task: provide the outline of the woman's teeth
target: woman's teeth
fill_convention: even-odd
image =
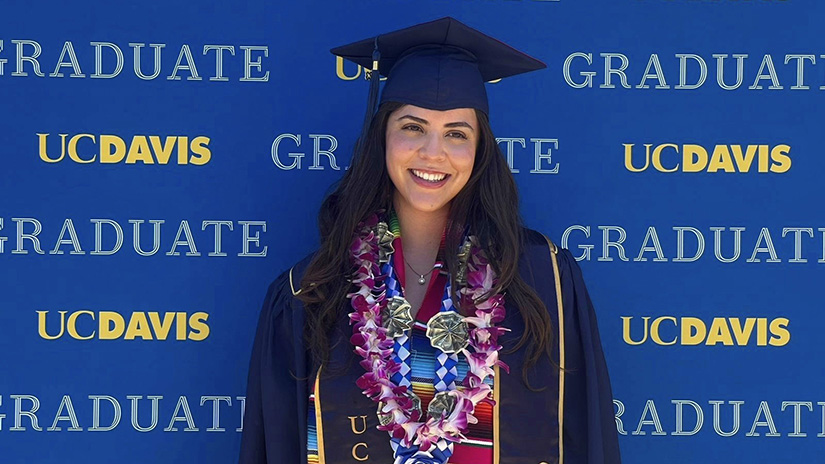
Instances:
[[[428,173],[416,170],[410,170],[415,176],[427,181],[432,182],[439,182],[443,180],[447,175],[443,173],[434,174],[432,173]]]

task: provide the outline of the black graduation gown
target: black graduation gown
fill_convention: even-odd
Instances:
[[[499,399],[496,442],[500,464],[535,464],[559,462],[560,448],[564,464],[619,464],[620,460],[610,384],[593,308],[582,278],[581,270],[568,250],[558,249],[557,254],[562,293],[563,311],[558,310],[555,280],[549,243],[539,232],[525,230],[525,244],[519,263],[519,273],[526,283],[534,288],[547,307],[554,327],[554,361],[558,363],[563,351],[563,373],[544,357],[530,372],[531,387],[546,387],[541,391],[531,391],[522,382],[521,367],[525,349],[500,356],[511,368],[510,375],[501,370],[495,385]],[[306,464],[308,397],[315,387],[316,374],[302,340],[304,316],[302,302],[293,296],[291,282],[296,288],[309,261],[309,256],[280,276],[270,285],[261,313],[251,359],[240,460],[240,464]],[[362,395],[354,382],[363,372],[353,354],[348,338],[351,333],[346,314],[342,314],[339,324],[340,337],[331,352],[331,364],[339,366],[335,375],[321,375],[319,385],[324,455],[326,464],[351,463],[392,464],[392,454],[387,433],[376,429],[375,404]],[[499,339],[506,348],[519,339],[524,327],[519,311],[510,304],[503,326],[513,330]],[[563,419],[562,447],[559,446],[559,410]]]

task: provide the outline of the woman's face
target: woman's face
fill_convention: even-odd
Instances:
[[[422,212],[432,212],[443,211],[466,184],[472,172],[479,135],[478,123],[475,110],[466,108],[443,111],[431,110],[409,105],[405,105],[389,115],[386,136],[386,164],[389,175],[395,187],[394,203],[397,210],[414,210]]]

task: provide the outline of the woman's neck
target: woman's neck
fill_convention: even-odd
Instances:
[[[413,266],[418,266],[416,269],[432,265],[435,261],[441,242],[444,230],[448,219],[449,211],[446,207],[442,211],[430,212],[418,211],[408,207],[401,202],[396,202],[395,209],[401,230],[405,260]]]

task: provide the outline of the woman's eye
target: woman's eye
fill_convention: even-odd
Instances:
[[[467,137],[463,132],[457,131],[452,131],[454,132],[450,132],[446,135],[449,137],[463,139],[467,139]]]
[[[402,127],[402,130],[407,130],[411,131],[422,132],[423,131],[421,127],[415,124],[409,124]]]

